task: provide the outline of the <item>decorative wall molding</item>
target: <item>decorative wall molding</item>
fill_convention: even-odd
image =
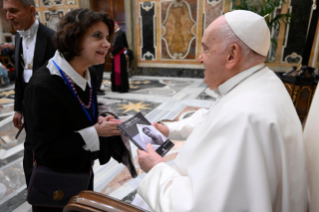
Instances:
[[[302,61],[302,56],[297,54],[298,53],[294,52],[290,55],[286,56],[285,61],[287,63],[301,63]]]
[[[44,7],[60,6],[63,5],[63,0],[40,0],[42,4],[43,8]]]
[[[156,58],[156,18],[155,1],[151,1],[153,2],[142,2],[138,5],[140,5],[140,14],[139,18],[140,22],[140,38],[141,48],[141,60],[155,60]]]
[[[282,55],[281,62],[286,62],[286,58],[294,53],[294,52],[299,55],[302,55],[304,51],[304,46],[306,39],[307,30],[311,20],[310,19],[310,14],[312,7],[313,1],[311,0],[290,0],[289,3],[289,12],[293,13],[296,18],[291,20],[290,24],[287,24],[286,28],[285,39],[284,45],[282,49]]]
[[[204,31],[210,23],[211,23],[220,16],[224,14],[225,6],[225,1],[219,0],[203,0],[203,28],[202,33],[203,35]]]
[[[207,0],[207,3],[213,6],[214,6],[221,2],[223,0]]]
[[[55,10],[57,11],[52,12],[54,11],[44,11],[45,21],[45,22],[49,28],[54,29],[52,30],[57,31],[57,28],[58,24],[63,17],[64,15],[64,10]]]
[[[155,54],[150,53],[152,52],[147,51],[142,57],[142,60],[155,60],[156,58],[155,59]]]
[[[161,26],[162,26],[164,32],[161,38],[166,46],[166,50],[168,55],[171,59],[185,59],[189,53],[191,48],[191,46],[194,40],[196,40],[196,35],[194,30],[196,26],[196,22],[193,18],[192,16],[192,12],[190,6],[186,1],[182,0],[180,1],[174,0],[168,7],[166,11],[165,19]],[[182,23],[180,20],[180,17],[174,19],[174,15],[178,14],[173,12],[178,8],[184,8],[182,7],[186,7],[188,12],[188,20],[192,22],[192,26],[190,27],[188,32],[182,29],[183,26],[190,23],[186,23],[187,20],[185,16]],[[171,48],[170,44],[181,47],[178,49],[182,48],[184,48],[180,46],[186,43],[187,41],[188,45],[186,51],[180,52],[174,52]],[[189,40],[183,42],[180,40],[183,36],[182,33],[184,34],[189,33],[187,34],[193,36],[191,37],[187,36]],[[166,26],[171,24],[175,25],[169,29]],[[167,40],[166,36],[170,36],[173,40],[168,40]],[[173,41],[179,41],[181,43],[177,43]],[[170,30],[174,30],[174,32],[170,32]],[[179,34],[175,33],[177,32],[181,33]],[[171,17],[171,20],[168,19]],[[172,22],[174,23],[170,23],[170,21]]]
[[[66,0],[66,4],[69,5],[75,5],[76,4],[76,0]]]
[[[276,53],[277,47],[275,44],[271,43],[269,51],[267,57],[267,62],[275,62],[276,57]],[[280,25],[278,28],[272,27],[270,30],[271,35],[271,39],[273,39],[277,42],[278,41],[278,37],[280,29]],[[280,14],[282,10],[282,1],[281,4],[277,7],[276,7],[274,11],[270,16],[271,20],[272,19],[278,14],[280,10]]]
[[[152,2],[150,5],[142,3],[139,4],[141,4],[141,8],[148,12],[150,9],[154,8],[155,4],[155,1],[153,5]]]

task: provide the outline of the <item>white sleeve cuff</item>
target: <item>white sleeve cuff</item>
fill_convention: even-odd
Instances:
[[[87,149],[91,151],[91,152],[95,151],[99,151],[100,149],[100,143],[98,135],[95,128],[92,126],[91,126],[78,131],[77,132],[81,135],[83,139],[86,144],[87,145],[82,148]]]

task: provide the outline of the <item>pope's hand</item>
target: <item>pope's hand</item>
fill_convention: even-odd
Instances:
[[[147,152],[143,150],[138,150],[138,163],[139,163],[142,170],[147,173],[156,165],[159,163],[164,162],[163,158],[154,150],[151,144],[147,144],[146,151],[147,149]]]
[[[169,133],[169,129],[165,124],[159,123],[153,123],[152,125],[165,136],[168,137]]]
[[[94,125],[95,128],[97,132],[98,136],[104,137],[108,137],[112,136],[121,135],[121,133],[117,128],[117,126],[123,121],[119,120],[113,118],[115,117],[109,116],[105,117],[99,117],[98,122],[98,123]]]

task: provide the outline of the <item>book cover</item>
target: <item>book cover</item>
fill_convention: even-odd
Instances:
[[[160,132],[153,126],[151,124],[141,113],[137,113],[132,117],[122,123],[118,125],[118,129],[127,137],[140,149],[146,151],[146,147],[148,143],[152,144],[153,147],[156,152],[163,157],[174,145],[171,141]]]

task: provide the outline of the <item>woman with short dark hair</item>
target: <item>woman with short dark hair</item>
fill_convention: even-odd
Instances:
[[[53,40],[55,46],[57,50],[55,56],[44,66],[34,73],[25,91],[25,100],[24,104],[26,112],[25,121],[27,134],[32,142],[32,148],[38,167],[43,166],[68,172],[75,172],[79,171],[90,172],[93,160],[96,159],[95,153],[100,150],[100,142],[99,137],[107,137],[121,134],[117,129],[118,122],[111,117],[104,118],[98,117],[96,77],[89,67],[105,62],[105,57],[110,47],[109,38],[113,32],[114,22],[108,14],[104,13],[98,13],[85,9],[76,9],[66,14],[59,24],[57,32]],[[62,211],[62,208],[52,208],[33,206],[34,211]],[[86,189],[93,190],[93,173]],[[54,197],[65,198],[59,193],[49,194],[49,198]],[[31,180],[28,187],[32,186]],[[54,190],[63,188],[53,188]],[[46,182],[51,186],[50,182]]]

